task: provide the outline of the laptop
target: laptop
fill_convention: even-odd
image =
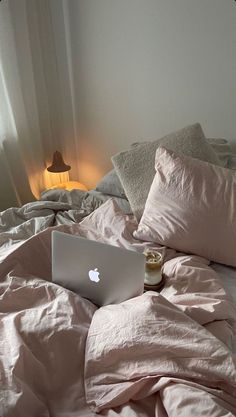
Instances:
[[[88,299],[99,306],[119,303],[136,296],[142,294],[144,287],[145,265],[145,257],[143,254],[91,240],[78,236],[56,231],[52,231],[52,281],[60,285],[77,293],[81,296]]]

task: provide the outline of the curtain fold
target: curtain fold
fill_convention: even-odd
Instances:
[[[51,162],[52,155],[55,150],[62,151],[65,160],[72,166],[71,175],[74,180],[78,179],[77,154],[77,138],[73,116],[73,100],[71,94],[72,88],[69,73],[70,64],[67,49],[68,40],[66,36],[63,0],[13,0],[0,3],[0,154],[4,158],[6,170],[6,176],[12,196],[9,206],[15,201],[19,205],[40,197],[41,191],[56,183],[56,174],[45,175],[45,169]]]

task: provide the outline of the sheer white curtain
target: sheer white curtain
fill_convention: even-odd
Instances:
[[[57,181],[55,174],[50,176],[46,173],[45,168],[51,161],[52,155],[55,150],[60,150],[63,154],[64,158],[72,167],[70,174],[74,180],[78,179],[77,154],[77,137],[75,129],[73,105],[73,81],[70,71],[70,57],[68,51],[68,46],[70,41],[67,28],[66,1],[62,0],[3,0],[0,4],[0,162],[5,171],[0,170],[0,193],[8,191],[9,197],[8,205],[21,204],[39,197],[40,192]]]

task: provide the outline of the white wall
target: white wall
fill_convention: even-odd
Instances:
[[[236,142],[236,3],[232,0],[86,0],[68,0],[71,34],[75,97],[80,156],[79,161],[80,180],[90,186],[111,166],[110,156],[136,140],[156,138],[196,121],[200,122],[207,136],[212,137],[224,137]]]

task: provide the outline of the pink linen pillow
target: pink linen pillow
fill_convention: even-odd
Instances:
[[[155,166],[156,172],[146,203],[143,215],[137,229],[134,233],[135,238],[156,242],[183,252],[192,253],[226,265],[236,266],[236,173],[231,170],[182,155],[177,154],[160,146],[156,152]]]

